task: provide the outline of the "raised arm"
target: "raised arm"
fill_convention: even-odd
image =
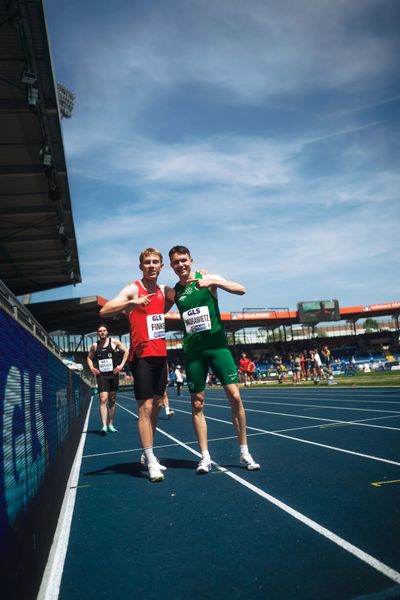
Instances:
[[[218,288],[233,294],[240,295],[244,295],[246,292],[246,288],[241,284],[237,282],[227,280],[218,275],[212,274],[204,275],[202,279],[189,279],[187,283],[194,282],[199,289],[206,287],[211,288],[215,293]]]
[[[102,317],[115,315],[121,313],[128,313],[136,306],[149,304],[152,293],[138,298],[138,289],[136,285],[132,283],[121,290],[117,297],[109,301],[100,309],[99,313]]]
[[[172,288],[168,286],[164,286],[165,305],[164,309],[165,313],[169,312],[175,302],[175,290]]]

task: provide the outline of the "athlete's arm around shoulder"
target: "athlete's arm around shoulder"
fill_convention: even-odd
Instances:
[[[99,311],[100,316],[112,316],[116,314],[130,312],[138,302],[138,288],[135,283],[131,283],[122,289],[114,299],[108,301]],[[142,297],[147,299],[147,296]]]
[[[215,274],[206,274],[208,275],[203,275],[201,279],[189,280],[196,282],[197,287],[207,287],[215,293],[218,288],[233,294],[240,295],[244,295],[246,292],[246,288],[242,284],[233,281],[227,280],[220,276]]]
[[[175,302],[175,292],[174,288],[172,288],[166,285],[160,287],[164,288],[163,289],[165,300],[165,313],[169,312]]]

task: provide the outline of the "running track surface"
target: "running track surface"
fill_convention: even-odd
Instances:
[[[55,578],[62,573],[59,600],[107,598],[144,600],[275,599],[311,600],[383,600],[400,597],[400,388],[332,388],[304,389],[244,389],[241,394],[246,407],[249,449],[263,469],[251,473],[238,465],[238,448],[231,423],[229,406],[222,389],[207,389],[206,411],[211,457],[217,463],[209,475],[197,475],[198,448],[192,428],[189,397],[186,389],[178,399],[173,389],[169,399],[176,416],[168,421],[162,413],[155,442],[157,456],[168,468],[164,483],[149,483],[146,469],[140,466],[136,403],[130,393],[119,393],[116,423],[119,433],[99,436],[98,397],[94,398],[84,438],[83,455],[77,482],[71,482],[67,494],[76,497],[69,539],[67,522],[60,527],[68,545],[65,561],[59,559],[52,571]],[[51,580],[49,597],[56,598],[57,585]]]

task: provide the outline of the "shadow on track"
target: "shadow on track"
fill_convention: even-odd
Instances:
[[[85,476],[104,475],[123,475],[138,478],[147,478],[147,468],[138,461],[131,463],[117,463],[98,470],[90,471],[85,473]],[[162,463],[169,469],[186,469],[193,470],[197,466],[197,462],[189,460],[175,459],[166,459],[162,458]]]

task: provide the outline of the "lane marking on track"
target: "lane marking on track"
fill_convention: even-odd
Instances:
[[[400,405],[400,401],[372,400],[346,399],[342,399],[334,397],[328,398],[322,397],[324,398],[316,398],[315,400],[327,402],[331,402],[347,403],[372,404],[378,405],[385,404],[391,404]],[[242,400],[249,403],[264,404],[263,400],[254,400],[246,396],[242,396]],[[297,400],[301,400],[305,399],[304,397],[282,396],[277,396],[278,399]],[[313,398],[307,397],[306,400],[310,401],[314,400]],[[274,404],[279,404],[278,400],[277,402],[270,402]],[[272,397],[268,394],[268,398]],[[260,397],[266,397],[261,395]]]
[[[316,446],[331,450],[364,458],[397,466],[400,466],[400,462],[398,462],[388,459],[345,449],[329,445],[291,436],[285,435],[281,433],[254,427],[247,425],[245,429],[283,438],[298,442]],[[207,420],[211,420],[230,425],[232,425],[231,421],[228,421],[205,415]],[[191,412],[180,410],[182,409],[176,409],[183,413],[191,414]]]
[[[383,485],[396,483],[400,483],[400,479],[396,480],[388,480],[377,482],[372,482],[371,485],[376,487],[380,487]]]
[[[76,454],[68,481],[53,541],[37,598],[37,600],[58,600],[61,581],[68,545],[79,477],[83,451],[86,438],[86,434],[93,401],[93,395],[88,408],[83,430]]]
[[[247,407],[247,402],[262,404],[264,406],[269,404],[283,406],[290,406],[298,408],[309,408],[311,409],[318,408],[326,410],[341,410],[363,412],[368,412],[389,413],[395,416],[400,416],[400,411],[389,410],[384,408],[380,409],[361,408],[351,407],[332,406],[328,406],[309,404],[305,404],[281,402],[274,402],[268,401],[264,402],[260,401],[249,401],[245,398],[242,398],[246,410],[251,410],[255,411],[257,409],[251,409]],[[220,398],[211,398],[214,400],[218,400]],[[206,402],[207,406],[210,404]]]
[[[329,422],[336,424],[343,424],[347,425],[349,424],[382,429],[400,431],[400,427],[395,427],[371,424],[370,421],[373,421],[387,419],[395,419],[400,417],[400,414],[393,414],[377,417],[347,421],[343,421],[336,419],[332,419],[321,417],[314,417],[310,416],[264,410],[254,409],[249,408],[245,407],[246,412],[254,412],[269,415],[283,416],[301,419],[305,419]],[[230,409],[229,405],[225,404],[218,404],[206,403],[206,407],[212,407],[226,409]],[[323,425],[316,425],[315,427],[323,427]],[[180,410],[175,408],[178,412]],[[294,431],[297,428],[293,428]],[[288,429],[289,432],[292,429]]]
[[[93,458],[120,454],[131,453],[142,453],[143,450],[140,446],[135,448],[129,448],[121,450],[117,450],[106,452],[82,455],[82,459]],[[234,435],[226,436],[213,438],[209,438],[208,442],[215,442],[231,440],[236,440],[238,436]],[[176,447],[176,443],[171,444],[160,444],[153,447],[154,450]],[[266,434],[263,432],[255,432],[253,433],[248,433],[248,437],[254,437],[264,435]],[[116,404],[122,409],[128,412],[137,419],[137,415],[134,413],[132,413],[121,404],[117,402]],[[196,439],[192,441],[185,441],[186,444],[196,445],[198,443]],[[178,409],[174,409],[178,412],[181,412],[185,414],[192,414],[185,411]]]
[[[335,424],[354,425],[367,426],[384,430],[389,430],[400,431],[400,427],[394,427],[370,424],[370,421],[374,421],[388,419],[397,419],[400,415],[389,415],[378,417],[373,417],[365,419],[360,419],[349,421],[342,421],[320,417],[314,417],[303,415],[299,415],[288,413],[281,413],[270,411],[266,411],[245,407],[246,412],[256,412],[267,415],[272,415],[292,417],[302,419],[333,422],[333,427]],[[309,426],[288,428],[275,430],[274,432],[277,433],[292,431],[297,431],[315,428],[323,428],[325,425],[318,424]],[[217,404],[207,403],[206,407],[211,407],[229,409],[230,407],[225,404],[221,405]],[[178,412],[186,412],[175,407],[174,409]]]
[[[278,499],[222,466],[212,461],[214,467],[226,475],[274,505],[305,525],[343,549],[371,567],[395,582],[400,584],[400,572],[396,571],[389,566],[342,538],[323,526]],[[169,438],[196,456],[201,458],[201,453],[192,448],[166,432],[157,427],[157,431]],[[133,412],[123,407],[122,408],[137,417]]]
[[[368,412],[389,413],[395,415],[400,415],[400,411],[389,410],[385,409],[376,409],[364,408],[348,407],[332,406],[328,406],[309,404],[290,403],[282,402],[263,402],[263,404],[278,404],[281,406],[294,406],[300,408],[306,408],[304,407],[313,408],[318,408],[328,410],[340,410],[347,411]]]
[[[333,423],[321,425],[320,424],[319,428],[322,429],[337,427],[349,426],[354,424],[356,423],[348,422],[336,422],[338,423]],[[393,429],[389,427],[385,429]],[[375,426],[378,427],[380,426]],[[385,427],[380,427],[383,428]]]

